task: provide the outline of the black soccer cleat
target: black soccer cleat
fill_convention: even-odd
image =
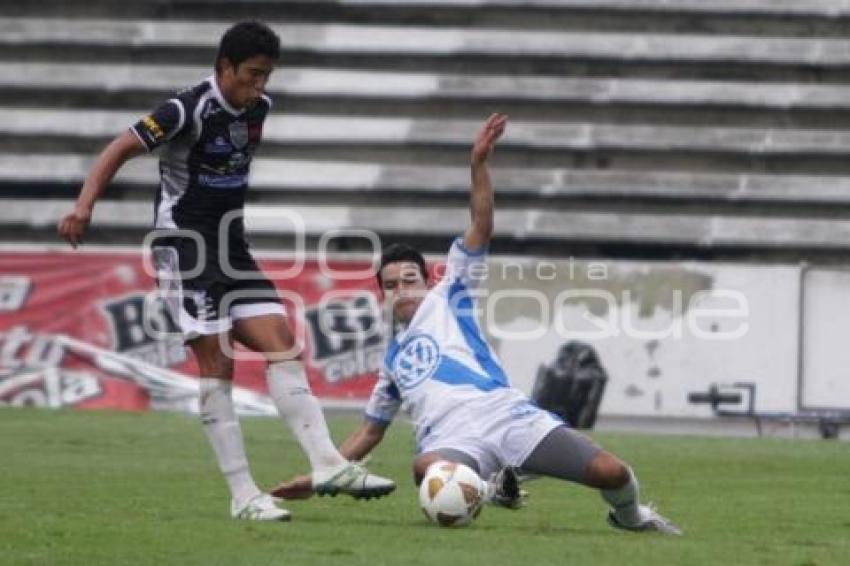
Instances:
[[[513,466],[507,466],[492,475],[488,484],[488,502],[500,506],[513,510],[517,510],[524,506],[527,493],[520,488],[519,469]]]

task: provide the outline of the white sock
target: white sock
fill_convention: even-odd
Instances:
[[[637,479],[631,469],[629,469],[629,479],[628,483],[619,489],[605,490],[601,490],[601,495],[612,507],[617,520],[626,525],[633,526],[639,524],[642,520],[639,505],[639,485]]]
[[[267,375],[269,391],[280,415],[285,421],[307,455],[314,470],[336,466],[346,462],[332,442],[320,405],[310,389],[302,362],[293,360],[268,364]]]
[[[261,493],[252,476],[246,456],[241,431],[231,397],[232,385],[231,381],[214,378],[200,378],[200,415],[203,426],[218,462],[219,467],[227,482],[233,498],[240,502],[246,502]]]

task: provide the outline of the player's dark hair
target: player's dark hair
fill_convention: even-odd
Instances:
[[[395,243],[389,245],[382,250],[380,265],[376,275],[380,289],[384,287],[381,274],[382,269],[387,265],[391,263],[402,262],[411,262],[417,265],[424,280],[428,281],[428,273],[426,263],[422,254],[414,248],[405,244]]]
[[[227,30],[222,37],[215,63],[215,69],[219,72],[222,59],[227,59],[235,68],[247,59],[259,55],[265,55],[276,61],[280,56],[280,40],[276,33],[267,25],[258,21],[243,21],[234,25]]]

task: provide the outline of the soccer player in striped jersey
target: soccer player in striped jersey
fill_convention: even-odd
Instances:
[[[284,310],[273,284],[262,274],[250,253],[242,219],[250,165],[272,102],[264,91],[280,52],[278,36],[264,23],[251,21],[234,24],[222,37],[212,76],[178,93],[117,137],[102,152],[93,165],[73,210],[60,221],[59,234],[76,248],[89,224],[94,205],[120,167],[128,160],[143,153],[159,149],[161,179],[155,207],[155,238],[152,250],[159,284],[170,314],[196,358],[200,369],[200,417],[231,492],[231,516],[251,520],[288,520],[289,512],[276,506],[272,497],[258,488],[249,467],[232,398],[233,360],[229,353],[235,340],[266,357],[268,389],[278,410],[308,456],[313,469],[312,480],[320,491],[369,498],[384,495],[394,490],[394,482],[368,473],[366,469],[343,458],[331,441],[321,409],[308,384],[305,370]]]

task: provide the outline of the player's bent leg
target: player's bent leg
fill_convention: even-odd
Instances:
[[[369,473],[364,467],[344,459],[332,442],[320,405],[310,389],[303,363],[296,356],[294,338],[285,318],[280,314],[266,314],[235,319],[234,324],[234,337],[253,350],[263,353],[268,359],[267,380],[270,394],[280,415],[295,436],[311,463],[313,490],[320,495],[335,495],[345,493],[357,498],[370,499],[388,494],[396,488],[393,481]]]
[[[230,315],[233,322],[233,337],[251,350],[264,356],[268,363],[300,359],[300,348],[296,341],[281,304],[274,302],[265,303],[239,304],[232,306],[230,310]]]
[[[587,485],[587,472],[591,463],[603,450],[584,435],[564,425],[554,427],[540,442],[539,442],[520,466],[524,473],[543,475]]]
[[[612,507],[608,520],[611,525],[623,529],[637,531],[653,530],[671,534],[681,534],[680,530],[648,505],[641,505],[639,501],[639,485],[631,469],[617,457],[601,448],[584,435],[565,426],[559,426],[552,430],[537,446],[522,465],[522,471],[530,473],[544,475],[578,483],[599,489],[602,496]]]
[[[199,410],[203,427],[215,454],[217,462],[231,492],[231,515],[235,518],[259,520],[287,520],[290,513],[276,507],[271,499],[260,491],[252,476],[245,452],[243,438],[232,400],[233,361],[221,351],[220,340],[228,340],[229,336],[216,334],[200,336],[190,341],[189,345],[195,354],[201,372],[200,383]]]
[[[295,357],[293,336],[285,318],[279,314],[264,314],[235,320],[233,332],[235,338],[249,348],[268,357],[267,382],[270,394],[280,415],[293,433],[309,459],[313,470],[335,468],[346,462],[332,443],[321,409],[309,386],[303,363]],[[292,357],[284,358],[287,353]]]
[[[581,483],[590,487],[605,490],[614,490],[619,489],[627,485],[631,479],[632,473],[629,467],[618,458],[607,451],[601,450],[596,455],[585,468],[583,481]]]

